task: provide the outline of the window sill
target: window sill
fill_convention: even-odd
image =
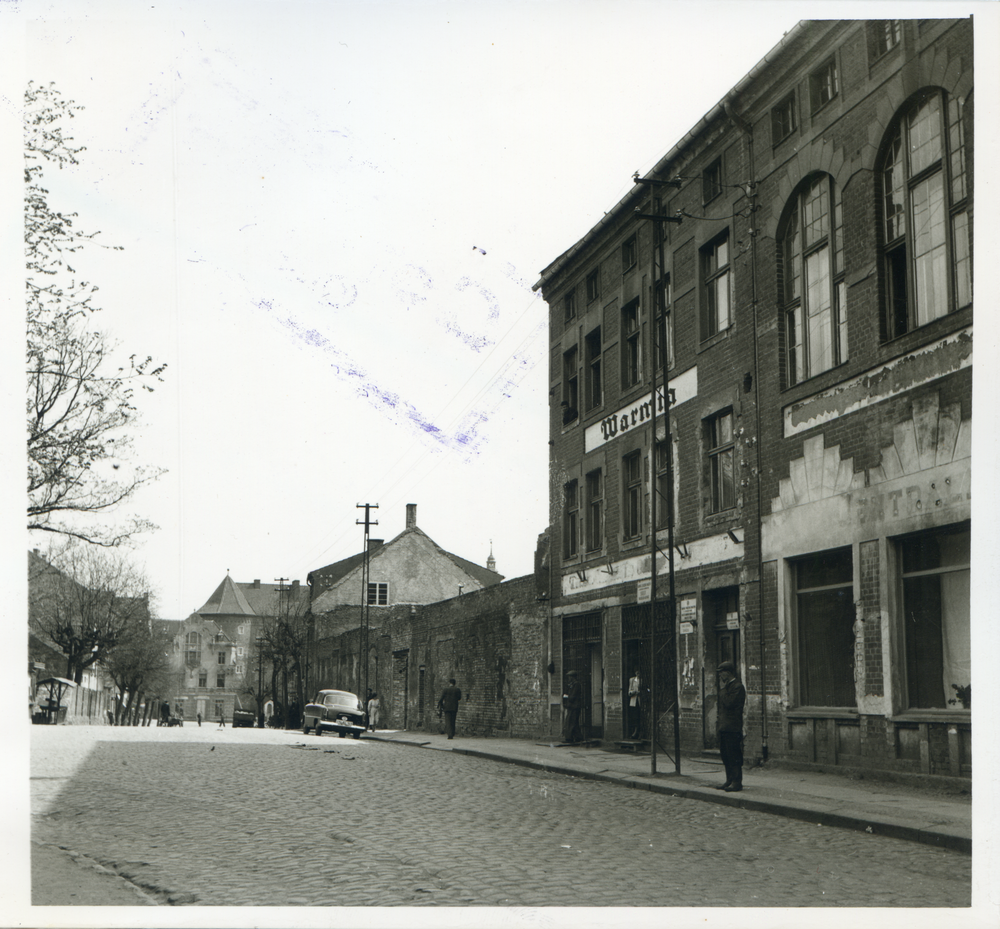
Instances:
[[[731,323],[729,327],[711,335],[699,342],[696,353],[699,354],[713,347],[720,342],[728,338],[733,327]]]
[[[949,709],[915,709],[903,711],[888,718],[894,724],[939,723],[945,723],[949,722],[971,724],[971,710]]]
[[[857,721],[859,717],[858,710],[850,708],[804,707],[786,710],[786,719],[805,719],[809,718],[826,719],[842,719],[846,721]]]

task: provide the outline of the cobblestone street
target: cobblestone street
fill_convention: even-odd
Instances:
[[[285,733],[254,745],[255,730],[187,733],[155,729],[140,739],[96,742],[59,794],[34,804],[33,840],[72,849],[136,883],[162,903],[178,905],[337,906],[542,906],[941,907],[970,905],[970,860],[966,855],[893,839],[872,836],[463,756],[394,744]]]

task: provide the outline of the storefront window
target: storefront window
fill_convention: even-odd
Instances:
[[[852,557],[850,548],[817,554],[794,563],[799,664],[798,673],[800,703],[807,706],[840,707],[854,707],[856,703],[854,681],[854,610]]]
[[[902,571],[904,635],[906,646],[908,703],[910,708],[971,709],[970,585],[970,531],[968,525],[942,531],[922,533],[899,541]]]

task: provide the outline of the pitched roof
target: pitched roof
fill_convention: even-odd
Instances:
[[[197,612],[202,615],[208,614],[225,615],[256,615],[244,594],[236,583],[232,581],[231,577],[227,574],[223,581],[202,607]]]

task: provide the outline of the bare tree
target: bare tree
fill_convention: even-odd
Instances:
[[[291,706],[289,688],[290,682],[294,692],[294,700],[300,714],[304,704],[304,675],[309,637],[309,600],[305,589],[289,588],[275,594],[272,610],[264,618],[262,630],[262,657],[271,663],[271,686],[276,702],[280,702],[283,727],[298,726],[298,721],[292,718],[289,711]]]
[[[169,657],[172,641],[165,633],[154,631],[149,623],[139,621],[127,626],[114,646],[108,649],[102,664],[109,674],[118,692],[118,707],[128,706],[134,711],[146,698],[147,702],[167,692],[170,672]],[[159,716],[159,710],[156,706],[154,716]]]
[[[33,552],[29,554],[29,626],[53,643],[66,657],[66,678],[81,684],[84,670],[97,662],[105,660],[113,649],[137,626],[149,627],[149,585],[142,571],[130,562],[121,550],[110,550],[72,542],[45,558]]]
[[[76,214],[64,214],[49,207],[48,192],[41,184],[44,164],[61,168],[78,163],[76,156],[85,150],[64,133],[64,124],[84,108],[64,98],[54,86],[38,87],[30,83],[25,95],[24,127],[25,145],[25,221],[27,330],[28,528],[71,536],[107,546],[115,546],[137,532],[154,527],[140,518],[107,527],[91,519],[108,513],[162,473],[161,469],[128,468],[115,475],[130,456],[130,433],[138,414],[134,401],[135,386],[151,391],[167,366],[131,357],[126,365],[115,367],[110,357],[116,346],[89,325],[97,286],[77,276],[75,255],[98,234],[75,229]]]

